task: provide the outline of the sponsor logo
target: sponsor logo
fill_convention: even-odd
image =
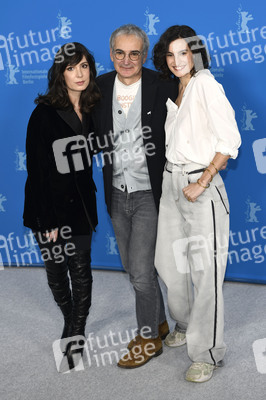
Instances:
[[[106,246],[107,251],[106,252],[107,255],[119,255],[117,244],[117,242],[115,236],[111,236],[108,232],[106,236],[107,241]]]
[[[72,24],[71,20],[66,17],[62,16],[61,11],[61,9],[56,17],[59,19],[58,30],[58,37],[65,39],[70,39],[71,37],[71,30],[72,32],[70,25],[72,25]]]
[[[6,211],[3,205],[4,202],[8,200],[7,199],[3,194],[0,194],[0,212],[4,212]]]
[[[15,162],[16,166],[16,171],[26,171],[26,156],[25,152],[21,152],[16,149],[15,152],[16,158]]]
[[[255,130],[253,124],[252,125],[252,120],[258,118],[257,114],[252,109],[248,109],[246,105],[245,104],[242,108],[243,116],[241,121],[242,125],[242,130],[249,131],[253,131]]]
[[[159,17],[155,16],[156,15],[149,12],[149,9],[148,6],[144,14],[145,18],[146,16],[146,21],[144,25],[147,35],[158,35],[158,34],[155,28],[155,24],[159,22],[161,22],[160,21]]]
[[[28,32],[18,35],[14,31],[10,32],[6,35],[0,35],[0,71],[5,71],[6,83],[8,85],[16,85],[20,83],[25,84],[33,84],[35,80],[43,79],[47,79],[47,69],[41,69],[29,70],[31,66],[53,61],[54,56],[63,44],[57,43],[58,39],[62,39],[66,40],[71,38],[71,21],[66,17],[62,17],[60,12],[57,17],[60,20],[58,26],[54,28],[48,28],[42,31],[34,31],[30,28]]]
[[[266,138],[261,138],[263,139],[259,139],[253,142],[252,146],[255,159],[256,165],[258,172],[262,174],[266,174]]]
[[[266,34],[266,26],[258,26],[249,29],[247,25],[248,22],[254,19],[253,16],[246,11],[242,11],[241,6],[238,10],[239,17],[237,25],[239,29],[231,29],[227,32],[223,34],[215,34],[215,32],[210,32],[205,35],[198,35],[200,37],[208,48],[211,54],[211,61],[212,68],[220,73],[219,69],[225,67],[223,66],[243,62],[253,62],[257,64],[261,63],[265,61],[266,48],[265,44]]]
[[[262,210],[260,206],[256,203],[251,201],[249,197],[246,201],[247,207],[247,209],[245,213],[246,215],[246,222],[259,222],[259,221],[256,215],[257,212]]]
[[[7,65],[7,71],[5,77],[6,75],[6,84],[10,85],[17,84],[19,84],[18,83],[15,76],[16,73],[20,72],[20,70],[19,68],[14,66],[15,65]]]
[[[242,10],[242,6],[240,5],[237,11],[238,15],[238,20],[236,24],[238,28],[238,31],[243,32],[249,32],[248,25],[247,27],[248,22],[254,19],[252,15],[248,11],[244,11]]]
[[[96,68],[97,76],[98,76],[103,72],[104,72],[105,69],[103,65],[99,63],[96,62],[95,64]]]

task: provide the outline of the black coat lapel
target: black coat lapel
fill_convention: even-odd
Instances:
[[[92,132],[94,127],[93,126],[91,115],[92,114],[83,114],[82,119],[82,133],[87,137],[90,132]]]
[[[103,123],[103,132],[106,132],[113,131],[113,92],[115,79],[116,75],[116,71],[114,71],[114,72],[110,77],[109,81],[106,84],[103,91],[103,105],[102,107],[104,111],[105,109],[105,119]]]
[[[80,120],[74,110],[62,110],[58,109],[56,110],[59,116],[71,127],[74,132],[78,135],[82,134],[82,125]]]
[[[152,116],[154,103],[155,102],[157,89],[156,78],[152,73],[151,75],[147,69],[143,67],[142,72],[142,127],[151,125]]]

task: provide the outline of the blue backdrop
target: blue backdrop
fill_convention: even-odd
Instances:
[[[22,219],[26,173],[25,162],[25,142],[27,122],[34,107],[33,101],[38,92],[45,92],[47,84],[47,72],[52,63],[53,55],[63,43],[79,40],[94,53],[99,74],[110,71],[113,67],[109,57],[108,39],[113,30],[124,23],[135,23],[147,32],[152,47],[166,28],[174,24],[186,24],[192,26],[205,40],[212,58],[212,72],[223,86],[236,113],[236,117],[243,142],[238,159],[229,161],[227,170],[223,173],[231,207],[230,249],[226,279],[266,283],[266,189],[266,131],[265,95],[266,83],[265,65],[266,49],[266,6],[264,1],[242,2],[231,0],[216,3],[212,0],[181,2],[168,2],[135,0],[133,5],[120,0],[113,2],[92,2],[81,0],[77,3],[69,0],[23,1],[16,0],[1,6],[0,27],[0,78],[1,96],[0,169],[0,270],[5,265],[38,265],[42,262],[36,246],[32,241],[29,229],[23,227]],[[122,269],[118,250],[110,220],[104,202],[101,166],[95,161],[94,175],[98,190],[99,227],[93,239],[92,262],[94,266],[110,269]],[[150,57],[145,66],[152,68]]]

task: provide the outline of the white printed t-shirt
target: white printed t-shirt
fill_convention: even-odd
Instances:
[[[126,85],[122,83],[119,79],[117,75],[116,76],[115,81],[115,85],[117,100],[121,106],[126,116],[127,116],[128,112],[129,109],[135,98],[137,92],[141,83],[141,78],[136,82],[130,85]]]

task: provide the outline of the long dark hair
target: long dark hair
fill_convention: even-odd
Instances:
[[[89,65],[90,73],[90,81],[88,87],[81,93],[80,100],[80,111],[83,113],[88,113],[95,104],[100,99],[100,92],[95,82],[96,72],[95,62],[94,58],[87,48],[78,42],[64,44],[56,53],[52,67],[48,70],[48,88],[46,94],[43,95],[39,94],[35,101],[36,104],[42,103],[51,105],[60,109],[72,109],[73,106],[69,98],[68,93],[63,74],[68,65],[74,66],[78,64],[82,59],[84,55]]]
[[[185,40],[193,55],[194,65],[191,71],[191,76],[193,76],[197,71],[201,69],[205,69],[209,68],[209,57],[206,48],[201,40],[197,35],[195,31],[191,27],[184,25],[175,25],[168,28],[161,36],[159,40],[155,45],[153,49],[152,56],[153,62],[155,67],[161,74],[162,78],[169,79],[173,76],[167,65],[166,59],[166,55],[169,50],[169,46],[171,42],[177,39],[181,38]]]

